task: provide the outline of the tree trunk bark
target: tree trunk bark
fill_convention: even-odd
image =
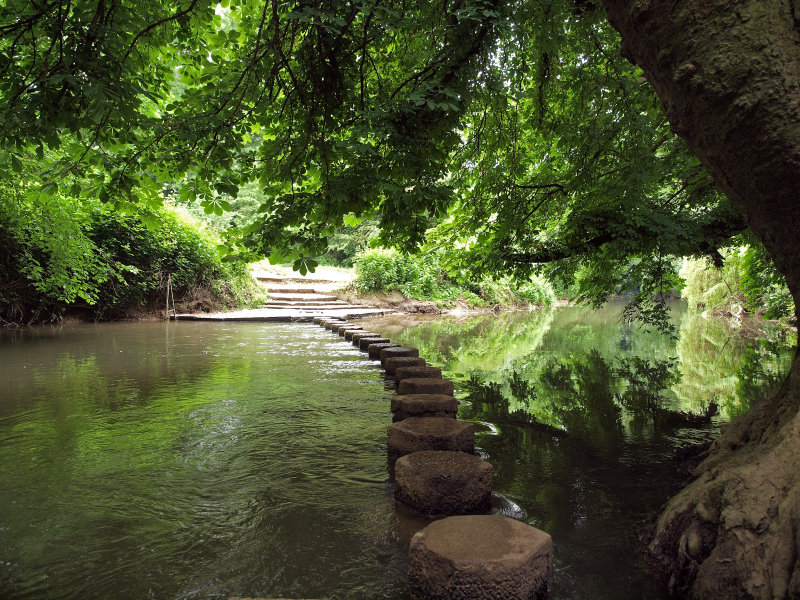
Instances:
[[[683,137],[770,252],[778,269],[785,275],[796,306],[800,307],[800,24],[800,0],[603,0],[611,23],[622,35],[624,55],[642,68],[659,97],[675,132]],[[726,429],[696,473],[697,478],[668,503],[658,522],[651,550],[671,572],[671,589],[698,598],[800,598],[800,413],[800,360],[796,357],[786,381],[779,391]]]

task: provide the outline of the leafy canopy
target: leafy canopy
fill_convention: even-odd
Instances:
[[[347,220],[378,215],[385,244],[416,248],[432,225],[438,225],[430,243],[452,249],[450,270],[527,274],[546,263],[549,276],[568,280],[578,273],[578,294],[599,299],[632,277],[642,288],[631,310],[648,318],[654,291],[675,286],[674,255],[712,254],[745,227],[696,160],[670,130],[653,93],[637,69],[619,57],[619,40],[594,0],[304,0],[142,1],[124,0],[7,0],[0,11],[0,176],[13,179],[27,159],[36,158],[40,171],[24,175],[40,182],[44,194],[62,187],[112,203],[158,202],[166,185],[185,201],[197,201],[210,212],[223,213],[242,187],[257,185],[264,199],[254,224],[238,228],[230,241],[306,269],[325,250],[327,237]]]

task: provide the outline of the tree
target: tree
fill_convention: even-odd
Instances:
[[[800,35],[796,5],[778,1],[631,2],[603,0],[612,23],[622,34],[624,54],[643,68],[659,97],[674,130],[687,142],[764,245],[783,274],[797,306],[800,290],[800,250],[798,246],[800,210],[796,192],[800,177],[800,92],[796,86],[800,69]],[[779,598],[800,596],[800,557],[797,534],[800,505],[800,490],[795,462],[800,452],[799,433],[800,367],[797,357],[781,390],[734,423],[718,440],[708,458],[697,470],[698,478],[670,502],[659,521],[657,535],[651,546],[673,572],[672,585],[678,589],[688,589],[698,597],[736,597]]]
[[[441,2],[386,0],[272,0],[152,2],[93,0],[8,1],[0,10],[0,166],[11,179],[27,157],[39,157],[43,193],[63,185],[109,202],[156,201],[163,184],[175,185],[182,197],[216,210],[245,183],[257,181],[265,197],[258,222],[240,231],[240,240],[250,248],[303,262],[325,250],[325,240],[350,214],[379,216],[385,239],[406,248],[418,245],[430,224],[455,209],[439,231],[442,240],[462,241],[470,267],[527,272],[541,263],[552,262],[551,274],[582,270],[584,296],[599,298],[633,269],[644,285],[635,308],[643,318],[659,323],[655,292],[672,286],[670,256],[687,253],[712,255],[747,226],[766,245],[797,302],[800,291],[800,250],[796,249],[798,206],[793,195],[798,183],[798,32],[793,4],[774,0],[602,1],[612,24],[621,32],[624,52],[642,71],[617,58],[619,39],[608,26],[602,8],[593,0],[452,0]],[[652,548],[674,574],[673,586],[701,597],[777,597],[800,594],[797,529],[799,488],[791,467],[798,450],[798,362],[780,392],[728,429],[699,471],[700,477],[670,504],[660,522]],[[661,99],[662,112],[641,72]]]

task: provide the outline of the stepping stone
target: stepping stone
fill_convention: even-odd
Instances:
[[[391,424],[387,431],[387,449],[390,456],[400,456],[424,450],[443,450],[464,452],[470,454],[474,454],[475,425],[452,418],[440,417],[411,417],[399,422]]]
[[[412,596],[422,598],[444,598],[456,600],[493,600],[499,598],[527,599],[536,597],[545,590],[547,577],[552,564],[552,539],[550,535],[529,525],[501,515],[474,515],[470,516],[454,516],[435,521],[414,535],[409,548],[409,580]]]
[[[345,330],[344,337],[346,340],[351,341],[353,340],[353,335],[364,332],[363,331],[363,327],[359,327],[358,329],[351,329]]]
[[[404,379],[421,377],[424,378],[442,379],[442,372],[440,368],[429,366],[405,366],[396,368],[394,375],[396,380],[400,381]]]
[[[380,353],[380,359],[383,365],[388,357],[419,357],[419,349],[413,348],[398,346],[400,347],[388,348],[384,348]]]
[[[367,345],[367,350],[369,358],[374,359],[380,359],[380,353],[383,349],[393,347],[399,347],[400,345],[395,343],[385,342],[384,343],[371,341]],[[360,348],[363,350],[360,341]]]
[[[341,324],[344,324],[345,322],[337,320],[327,320],[329,321],[324,321],[323,324],[326,330],[327,329],[332,330],[334,326],[337,326]]]
[[[353,331],[359,331],[363,330],[363,326],[351,325],[346,326],[339,326],[338,333],[343,338],[348,331],[352,332]]]
[[[373,344],[382,343],[390,343],[390,339],[383,337],[368,337],[359,339],[359,349],[363,351],[368,349],[369,345]]]
[[[359,340],[363,338],[377,338],[382,337],[378,334],[373,332],[365,331],[355,331],[351,333],[351,338],[354,346],[359,347]]]
[[[411,356],[396,356],[387,358],[383,362],[383,367],[387,375],[394,376],[397,368],[415,366],[420,367],[424,367],[426,363],[425,359]],[[429,392],[433,394],[437,392]]]
[[[409,394],[438,394],[453,395],[454,391],[454,386],[453,382],[447,379],[440,379],[415,377],[401,380],[398,385],[398,394],[402,395]]]
[[[452,395],[432,394],[413,394],[409,395],[397,395],[391,398],[390,410],[393,414],[393,422],[398,422],[411,417],[443,417],[455,419],[458,406],[457,400]]]
[[[332,325],[331,330],[332,332],[337,333],[342,329],[348,329],[354,326],[347,322],[342,322],[344,323],[340,323]]]
[[[489,511],[491,504],[492,479],[493,469],[490,463],[474,455],[453,451],[434,451],[424,450],[400,457],[395,464],[395,498],[424,515],[431,517],[485,513]]]

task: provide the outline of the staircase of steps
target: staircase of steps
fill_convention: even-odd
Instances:
[[[260,308],[218,313],[174,314],[174,320],[209,321],[292,322],[301,321],[311,321],[315,317],[323,317],[354,318],[387,314],[394,311],[382,308],[349,304],[338,299],[331,291],[341,287],[347,282],[310,278],[303,279],[256,274],[256,278],[267,286],[270,300]]]
[[[352,305],[339,299],[329,292],[341,286],[343,282],[321,279],[307,280],[259,275],[257,279],[266,285],[269,296],[269,301],[259,308],[274,310],[284,310],[300,316],[307,316],[311,318],[322,315],[341,316],[362,316],[382,314],[390,312],[379,308]]]

